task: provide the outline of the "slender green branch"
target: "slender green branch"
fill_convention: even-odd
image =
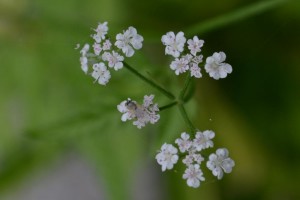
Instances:
[[[188,126],[190,130],[191,133],[194,134],[196,129],[195,128],[191,121],[190,120],[182,103],[178,104],[178,107],[181,114],[185,122]]]
[[[178,104],[178,103],[179,102],[176,101],[172,102],[164,106],[160,107],[159,108],[160,111],[170,108]]]
[[[125,62],[123,62],[125,68],[127,69],[138,77],[142,80],[144,81],[161,92],[163,94],[170,99],[173,100],[175,99],[175,96],[171,93],[157,84],[140,73],[128,64]]]
[[[183,100],[184,97],[187,90],[192,79],[191,75],[189,74],[191,73],[188,73],[185,81],[184,86],[180,93],[179,99],[182,100]]]
[[[192,98],[195,92],[195,87],[196,89],[195,85],[195,81],[196,80],[192,79],[190,85],[185,93],[185,94],[182,99],[183,102],[186,103]]]

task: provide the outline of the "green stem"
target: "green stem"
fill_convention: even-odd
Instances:
[[[194,134],[196,129],[195,128],[191,121],[190,120],[182,103],[178,104],[178,107],[181,114],[185,122],[188,126],[190,130],[191,133]]]
[[[192,79],[191,83],[184,95],[182,100],[185,104],[186,103],[194,96],[195,90],[195,81],[196,80]]]
[[[169,108],[174,106],[178,104],[178,103],[179,102],[175,101],[173,102],[161,107],[159,107],[159,111],[161,111]]]
[[[188,73],[185,81],[184,86],[180,93],[179,98],[181,100],[183,100],[186,92],[190,83],[192,79],[191,75],[189,74],[191,73]]]
[[[163,94],[170,99],[173,100],[175,99],[175,96],[171,93],[157,84],[140,73],[128,64],[125,62],[123,62],[125,68],[126,68],[131,72],[144,81],[161,92]]]

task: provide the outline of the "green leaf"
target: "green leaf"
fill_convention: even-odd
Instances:
[[[289,1],[290,0],[274,0],[272,1],[265,1],[259,2],[244,8],[216,17],[203,22],[200,22],[186,29],[185,34],[189,37],[196,34],[209,32],[222,27],[227,26],[231,24],[239,22],[243,20],[259,14],[266,11],[276,7],[280,5]]]

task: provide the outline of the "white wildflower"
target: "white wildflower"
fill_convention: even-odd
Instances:
[[[107,22],[103,22],[105,23],[99,23],[96,29],[94,29],[96,32],[96,34],[92,35],[92,38],[97,42],[95,43],[100,43],[102,39],[103,40],[104,40],[106,35],[108,31],[108,29]]]
[[[83,56],[81,57],[80,58],[81,68],[84,72],[85,73],[89,72],[88,71],[88,61],[87,57]]]
[[[85,44],[81,50],[80,52],[81,54],[80,60],[81,66],[81,68],[84,72],[85,73],[89,72],[88,71],[88,61],[87,54],[88,52],[90,47],[89,44]]]
[[[195,165],[189,165],[187,169],[186,169],[184,174],[183,175],[183,179],[187,179],[187,185],[191,187],[196,188],[200,186],[200,182],[205,180],[205,178],[203,176],[203,172],[201,170],[199,165],[197,164],[193,164]]]
[[[108,38],[107,41],[106,39],[104,43],[103,41],[103,50],[105,51],[110,50],[112,45],[110,40]]]
[[[194,153],[193,155],[192,153],[193,159],[197,164],[201,164],[202,161],[204,161],[204,159],[201,154],[198,154]]]
[[[169,32],[165,34],[167,35],[163,35],[161,39],[162,43],[166,46],[165,50],[165,54],[170,55],[171,55],[176,58],[180,56],[180,54],[184,49],[184,45],[186,41],[186,38],[184,37],[184,33],[182,32],[177,33],[176,35],[176,37],[174,32]]]
[[[194,162],[194,159],[193,154],[187,154],[183,160],[182,161],[185,165],[189,166],[190,165]]]
[[[105,61],[108,61],[108,66],[115,69],[116,71],[122,68],[123,67],[123,63],[124,57],[119,55],[119,54],[114,51],[111,52],[113,53],[107,52],[106,52],[102,55],[102,59]]]
[[[137,34],[137,30],[133,27],[129,27],[122,35],[121,33],[117,34],[116,39],[115,46],[122,50],[126,57],[130,57],[133,56],[134,52],[134,49],[141,49],[142,47],[143,38],[141,35]]]
[[[90,46],[90,45],[86,43],[83,47],[80,52],[82,56],[86,56],[89,50]]]
[[[176,139],[175,142],[178,146],[181,153],[182,151],[182,153],[188,151],[192,145],[192,141],[188,138],[190,138],[189,134],[185,133],[187,132],[182,132],[184,133],[181,133],[181,138]]]
[[[171,65],[170,63],[170,68],[175,71],[175,74],[178,75],[185,72],[189,69],[189,61],[187,59],[181,58],[180,59],[176,58],[175,57],[175,61],[172,61]]]
[[[97,54],[97,56],[101,53],[102,49],[101,45],[97,43],[94,43],[93,46],[94,52],[96,56]]]
[[[76,50],[80,48],[80,45],[81,44],[77,43],[74,49]]]
[[[213,175],[220,179],[223,177],[223,171],[226,173],[230,173],[235,165],[235,163],[232,159],[228,157],[229,155],[229,153],[227,149],[225,148],[220,148],[219,150],[218,148],[215,155],[214,153],[209,156],[209,161],[207,161],[207,167],[212,171]]]
[[[178,150],[172,145],[170,144],[166,144],[166,143],[162,145],[160,152],[156,155],[156,159],[159,165],[160,164],[162,167],[162,171],[164,171],[167,169],[172,169],[175,163],[176,164],[178,160],[178,158],[179,158],[177,154]]]
[[[101,63],[97,63],[93,65],[93,69],[94,71],[92,72],[92,76],[95,80],[96,81],[100,84],[102,85],[106,85],[111,77],[110,73],[107,69],[104,63],[100,62]]]
[[[200,73],[201,69],[197,66],[199,65],[195,63],[191,63],[190,66],[191,77],[192,76],[193,76],[197,78],[201,78],[202,76],[201,71]]]
[[[210,139],[213,139],[215,135],[215,133],[213,131],[207,130],[203,132],[198,131],[195,136],[195,139],[193,141],[193,145],[196,149],[197,151],[201,151],[203,149],[210,148],[208,147],[213,147],[213,141]]]
[[[223,52],[218,52],[220,53],[215,52],[212,56],[208,57],[207,56],[205,67],[206,72],[209,73],[209,76],[217,80],[220,78],[224,78],[229,74],[232,72],[232,67],[230,64],[224,63],[224,62],[226,58],[226,54]]]
[[[192,58],[192,62],[193,62],[198,65],[200,63],[203,61],[203,55],[197,55],[199,56],[195,56]]]
[[[200,39],[196,36],[194,36],[193,39],[189,39],[187,42],[188,44],[188,48],[191,52],[192,55],[196,56],[197,53],[201,51],[201,47],[203,46],[204,42],[203,40],[198,40]]]

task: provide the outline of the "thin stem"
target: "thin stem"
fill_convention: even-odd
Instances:
[[[195,81],[196,80],[192,79],[191,83],[184,95],[182,101],[185,103],[187,103],[193,96],[195,92]]]
[[[191,73],[188,73],[186,78],[184,86],[180,93],[179,99],[182,100],[183,100],[184,97],[187,89],[188,89],[188,87],[192,79],[191,75],[189,74]]]
[[[170,99],[173,100],[175,99],[175,96],[171,93],[157,84],[140,73],[128,64],[125,62],[123,62],[125,68],[126,68],[131,72],[144,81],[161,92],[163,94]]]
[[[159,107],[159,111],[161,111],[172,107],[178,104],[178,103],[179,102],[175,101],[173,102],[161,107]]]
[[[192,134],[194,134],[196,129],[195,128],[191,121],[190,120],[183,105],[184,104],[178,104],[178,107],[181,114],[185,122],[188,126],[189,127]]]

